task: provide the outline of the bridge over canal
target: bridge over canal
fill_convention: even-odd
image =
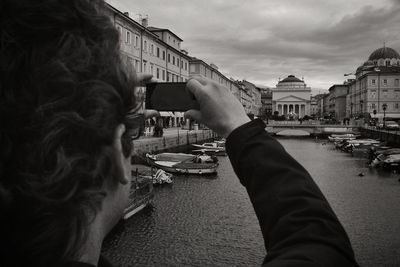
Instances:
[[[285,135],[285,133],[298,133],[294,135],[310,135],[314,136],[323,135],[338,134],[355,133],[359,133],[359,126],[355,125],[330,125],[310,124],[288,123],[269,123],[266,128],[267,132],[276,135]]]

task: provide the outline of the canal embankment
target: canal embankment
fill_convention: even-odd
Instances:
[[[365,126],[367,127],[361,127],[359,128],[360,134],[364,137],[366,137],[374,139],[378,139],[382,141],[382,142],[386,142],[388,145],[393,146],[400,147],[400,131],[390,131],[379,129],[374,128],[376,127],[371,127]]]
[[[164,133],[162,137],[145,136],[134,141],[133,143],[135,151],[135,154],[139,157],[143,158],[146,153],[157,153],[169,151],[174,150],[174,151],[182,149],[183,150],[187,149],[191,144],[195,144],[201,142],[206,142],[218,138],[218,135],[210,129],[188,130],[184,130],[179,128],[167,128],[169,129],[164,129]]]

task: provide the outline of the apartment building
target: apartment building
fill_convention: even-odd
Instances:
[[[349,87],[347,84],[335,84],[329,88],[329,92],[330,96],[329,100],[330,102],[330,110],[333,115],[333,116],[337,121],[341,121],[345,118],[347,117],[346,110],[347,104],[346,104]]]
[[[258,117],[262,115],[261,113],[262,109],[261,94],[261,90],[257,86],[250,82],[245,80],[241,81],[241,82],[244,86],[247,92],[251,97],[251,101],[247,104],[249,105],[248,110],[249,110],[248,114],[251,114]]]
[[[119,33],[120,37],[120,45],[122,62],[126,64],[127,69],[139,73],[145,73],[152,74],[154,78],[161,82],[181,82],[189,80],[189,62],[190,58],[185,50],[181,49],[182,39],[171,31],[167,29],[148,26],[148,17],[140,18],[140,23],[130,17],[128,12],[123,13],[112,6],[107,4],[107,14],[111,19]],[[164,125],[176,126],[183,120],[183,112],[161,112],[161,116],[164,117]],[[140,91],[144,95],[144,90]]]
[[[264,117],[268,117],[272,116],[272,93],[271,89],[267,88],[261,88],[261,101],[262,107],[261,116]]]
[[[215,64],[208,64],[202,60],[194,57],[189,60],[189,76],[201,76],[212,80],[226,87],[239,99],[241,94],[239,86],[236,83],[232,78],[228,78],[220,72]]]

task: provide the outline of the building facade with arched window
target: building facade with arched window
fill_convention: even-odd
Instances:
[[[288,77],[278,82],[275,88],[272,89],[273,92],[272,97],[272,102],[273,112],[278,111],[279,115],[285,115],[286,117],[301,118],[307,115],[310,115],[311,88],[307,86],[303,80],[301,80],[293,75],[289,75]]]

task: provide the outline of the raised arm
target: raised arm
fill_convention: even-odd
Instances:
[[[267,266],[357,266],[350,242],[343,228],[323,195],[306,170],[284,150],[282,146],[265,131],[265,124],[260,120],[250,121],[238,100],[225,88],[213,82],[203,78],[197,78],[189,81],[188,88],[200,103],[200,111],[190,110],[186,115],[203,123],[227,139],[227,151],[235,171],[241,182],[246,188],[258,218],[268,253],[263,263]]]

